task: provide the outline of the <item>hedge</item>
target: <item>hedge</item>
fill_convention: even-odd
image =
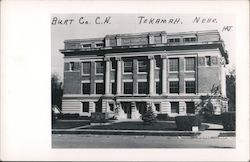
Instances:
[[[91,123],[105,123],[109,120],[108,119],[107,113],[97,112],[92,112],[91,115],[91,120],[90,118]]]
[[[221,116],[222,123],[224,130],[233,131],[235,131],[235,124],[236,126],[235,119],[235,112],[224,112],[226,113],[222,113]]]
[[[191,116],[179,116],[175,117],[176,125],[178,130],[185,131],[192,131],[192,127],[194,126],[198,126],[200,129],[201,123],[201,121],[199,116],[197,115],[193,115]]]
[[[175,121],[175,117],[171,117],[167,115],[169,114],[157,114],[156,118],[158,119],[156,120],[169,121]]]
[[[91,117],[85,116],[81,116],[77,113],[72,114],[68,113],[64,114],[59,114],[58,119],[69,120],[89,120],[90,118]]]

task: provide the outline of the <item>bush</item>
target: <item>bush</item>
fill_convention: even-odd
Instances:
[[[156,120],[169,121],[175,121],[175,117],[171,117],[167,115],[169,114],[157,114],[156,118],[158,119]]]
[[[209,123],[217,124],[221,124],[222,123],[221,120],[221,115],[212,115],[212,116],[205,118],[204,117],[204,122]]]
[[[104,123],[108,121],[107,117],[108,117],[106,113],[98,112],[94,112],[92,113],[91,114],[91,123]]]
[[[235,130],[235,124],[236,126],[235,119],[235,112],[224,112],[226,113],[222,113],[221,116],[222,124],[224,128],[224,130],[236,131]]]
[[[58,119],[67,119],[65,120],[69,119],[68,120],[78,119],[79,118],[79,114],[77,113],[72,114],[68,113],[64,114],[60,114],[58,117]]]
[[[199,116],[198,115],[194,115],[192,116],[179,116],[175,117],[176,125],[178,130],[185,131],[192,131],[192,127],[194,126],[198,126],[200,129],[201,123],[201,121]]]
[[[156,117],[153,111],[151,106],[150,105],[147,109],[147,112],[146,110],[145,114],[142,115],[143,124],[147,125],[152,124],[156,122]]]

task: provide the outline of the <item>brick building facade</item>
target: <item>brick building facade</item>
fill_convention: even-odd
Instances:
[[[224,46],[224,42],[221,40],[219,32],[215,30],[210,31],[204,31],[177,33],[154,32],[131,34],[107,35],[103,38],[64,40],[65,48],[59,51],[64,54],[64,91],[62,105],[62,109],[63,113],[78,113],[81,115],[89,115],[93,112],[107,112],[115,115],[119,118],[137,118],[146,111],[146,105],[151,105],[155,113],[167,114],[173,116],[198,113],[199,109],[198,105],[201,101],[201,96],[209,95],[213,96],[211,100],[216,115],[228,110],[227,96],[226,98],[225,64],[228,64],[228,56]],[[218,88],[220,92],[215,94],[210,91],[214,88]]]

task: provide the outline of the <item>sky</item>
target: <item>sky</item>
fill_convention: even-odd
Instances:
[[[79,39],[92,38],[105,37],[105,35],[114,34],[137,33],[143,32],[164,31],[168,33],[181,32],[195,31],[210,30],[219,30],[221,37],[225,44],[225,48],[228,52],[229,58],[229,64],[227,65],[227,69],[231,69],[235,67],[235,30],[236,26],[235,19],[232,15],[218,14],[53,14],[51,17],[51,73],[57,73],[61,81],[63,78],[63,54],[60,53],[59,50],[64,48],[64,40],[69,39]],[[157,23],[155,19],[166,20],[166,23]],[[175,20],[177,21],[171,21],[171,19]]]

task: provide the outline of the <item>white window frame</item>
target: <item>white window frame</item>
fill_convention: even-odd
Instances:
[[[149,82],[145,79],[139,79],[141,80],[137,80],[137,88],[136,86],[137,90],[137,93],[140,95],[148,95],[146,94],[148,93],[144,94],[139,93],[139,82],[144,82],[148,83]],[[148,89],[149,91],[149,87],[148,85]]]
[[[184,72],[195,72],[196,66],[196,57],[189,56],[191,57],[184,57]],[[186,67],[186,59],[188,58],[194,58],[194,70],[187,70]]]
[[[123,60],[122,59],[123,64],[122,62],[123,68],[122,72],[123,71],[122,73],[126,75],[127,74],[133,74],[133,59],[131,59],[132,65],[132,72],[125,72],[125,62],[127,61]]]
[[[156,111],[157,112],[161,113],[162,111],[162,106],[161,102],[154,102],[154,106]],[[156,108],[155,104],[159,104],[159,111],[156,110]]]
[[[96,83],[104,83],[104,81],[102,80],[95,80],[94,85],[94,94],[96,95],[100,95],[100,96],[104,94],[96,94]],[[105,91],[105,90],[104,89],[104,91]]]
[[[138,59],[137,61],[137,65],[138,69],[137,67],[137,73],[140,74],[147,74],[149,72],[145,71],[147,72],[140,72],[139,69],[139,61],[144,61],[144,60]],[[148,68],[146,64],[146,70]],[[146,61],[147,60],[145,60],[145,61]]]
[[[83,61],[85,62],[81,62],[81,75],[84,76],[90,76],[91,72],[91,61]],[[90,65],[90,73],[88,74],[84,74],[83,71],[83,63],[89,63]]]
[[[123,80],[123,85],[122,90],[123,88],[123,94],[128,95],[130,95],[130,93],[129,94],[125,94],[124,83],[132,83],[133,86],[133,80],[127,79],[128,80]],[[132,88],[132,93],[131,94],[134,94],[134,92]]]
[[[168,89],[169,95],[179,95],[180,93],[180,85],[179,86],[179,93],[170,93],[170,82],[179,82],[179,84],[180,84],[179,79],[180,78],[169,78],[168,81]]]
[[[212,65],[212,57],[210,56],[205,56],[205,63],[205,67],[211,67]],[[206,58],[209,57],[210,59],[210,65],[207,64],[207,59]]]
[[[82,84],[84,83],[88,83],[92,84],[91,83],[90,80],[82,80],[81,83],[81,91],[81,95],[90,95],[90,94],[83,94],[82,92],[82,87],[83,89],[82,85],[83,86]],[[91,93],[91,86],[90,84],[90,93]]]
[[[76,70],[72,70],[72,65],[73,63],[73,67],[75,62],[69,62],[69,71],[73,72],[74,71]],[[74,67],[74,68],[75,68],[76,67]]]
[[[90,113],[90,102],[86,101],[81,101],[81,113]],[[84,112],[83,109],[83,103],[88,103],[89,107],[88,105],[88,112]]]
[[[179,73],[179,72],[180,66],[179,68],[180,64],[180,58],[178,57],[169,57],[168,60],[168,73]],[[170,60],[173,59],[178,59],[178,71],[170,71]]]
[[[88,49],[92,47],[92,44],[90,43],[81,43],[81,48],[86,49]],[[90,47],[84,47],[84,45],[90,45]]]
[[[170,101],[170,110],[171,114],[180,114],[180,102],[178,101]],[[172,112],[172,107],[171,103],[174,103],[172,102],[177,102],[178,104],[178,112]]]
[[[95,61],[95,75],[104,75],[104,65],[103,66],[103,73],[97,73],[97,62],[102,62],[104,64],[104,62],[102,61]]]
[[[196,84],[197,84],[195,78],[185,78],[184,81],[184,90],[185,94],[189,95],[193,95],[197,93]],[[195,82],[195,92],[193,93],[187,93],[186,90],[186,82],[189,82],[187,81],[191,81]]]

